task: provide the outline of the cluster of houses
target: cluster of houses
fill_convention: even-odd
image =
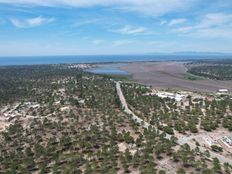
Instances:
[[[159,92],[155,94],[157,95],[157,96],[161,98],[168,98],[176,100],[177,102],[181,101],[187,97],[188,96],[177,93],[163,92]]]
[[[18,103],[11,107],[9,106],[7,106],[0,110],[0,115],[1,119],[9,122],[10,121],[16,117],[19,116],[25,115],[25,114],[28,110],[32,108],[32,109],[36,109],[36,108],[40,107],[40,104],[39,104],[32,102],[25,102],[23,103]]]
[[[75,68],[80,69],[87,69],[92,67],[94,65],[86,64],[71,64],[67,66],[69,67],[67,68],[73,69],[77,69]]]
[[[232,149],[232,136],[225,136],[222,138],[218,139],[212,136],[207,136],[203,138],[205,142],[206,142],[208,146],[216,145],[221,147],[225,147],[225,146],[230,149]]]
[[[185,91],[175,93],[163,91],[156,91],[152,90],[152,92],[145,95],[155,95],[161,98],[168,98],[173,99],[178,102],[185,100],[187,97],[187,96],[191,95],[193,99],[205,99],[205,98],[209,99],[209,98],[211,99],[210,97],[203,96],[199,95],[196,95],[190,92],[183,92]],[[219,95],[228,95],[230,94],[228,89],[219,89],[217,93]],[[212,99],[212,100],[216,98],[214,97],[212,97]]]
[[[157,96],[161,98],[168,98],[176,100],[178,102],[183,100],[187,98],[186,97],[189,95],[186,93],[174,93],[163,91],[158,91],[154,89],[152,89],[152,92],[144,94],[145,95]]]

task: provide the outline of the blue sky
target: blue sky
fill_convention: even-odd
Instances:
[[[100,54],[131,54],[161,52],[167,53],[170,52],[195,51],[202,52],[232,52],[232,0],[0,0],[0,56],[45,55],[67,55]]]

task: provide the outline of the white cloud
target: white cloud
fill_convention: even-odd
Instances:
[[[212,14],[207,14],[203,19],[199,25],[199,27],[205,28],[206,27],[215,27],[226,24],[230,23],[231,25],[232,21],[232,14],[216,13],[210,13]]]
[[[160,23],[162,25],[167,24],[167,21],[165,20],[161,20]]]
[[[176,42],[170,41],[163,41],[159,40],[161,41],[151,41],[147,42],[148,45],[153,47],[162,49],[165,48],[176,46]]]
[[[133,40],[117,40],[113,42],[113,47],[117,47],[130,44],[134,42]]]
[[[76,22],[72,25],[76,27],[77,27],[85,25],[94,24],[96,24],[102,20],[100,19],[90,19],[88,20],[87,20]]]
[[[193,4],[193,3],[198,0],[0,0],[0,3],[6,3],[15,5],[16,4],[30,5],[49,6],[63,6],[82,7],[103,6],[111,6],[115,8],[128,11],[139,12],[148,15],[157,16],[165,14],[171,12],[176,11],[185,10]]]
[[[20,19],[14,18],[10,18],[10,22],[16,27],[21,28],[29,28],[44,25],[42,24],[47,24],[52,22],[56,19],[52,18],[45,18],[40,16],[38,17],[26,19]]]
[[[142,0],[126,0],[124,1],[128,3],[120,8],[123,9],[127,11],[138,12],[148,15],[155,16],[161,16],[163,15],[171,12],[175,12],[185,10],[196,2],[198,0]]]
[[[147,43],[149,44],[147,45],[159,45],[160,43],[160,41],[151,41]]]
[[[127,25],[122,28],[114,30],[112,30],[110,31],[118,33],[122,34],[133,35],[146,34],[147,30],[145,27],[134,27]]]
[[[182,24],[188,21],[186,20],[188,19],[182,18],[178,18],[180,19],[174,19],[170,21],[168,25],[170,26]]]
[[[216,13],[209,13],[211,14],[206,14],[206,15],[202,17],[202,19],[194,24],[186,26],[181,27],[174,29],[174,32],[185,34],[187,34],[191,36],[208,37],[226,38],[229,37],[231,38],[232,30],[232,14]]]
[[[216,38],[223,38],[230,39],[231,41],[232,37],[232,28],[210,28],[206,29],[199,29],[194,32],[190,33],[191,36],[198,37]]]
[[[99,45],[105,42],[103,41],[105,40],[98,39],[97,40],[93,40],[92,43],[95,45]]]
[[[173,30],[173,31],[181,33],[187,33],[191,31],[197,27],[195,26],[182,26],[184,27],[177,28]]]

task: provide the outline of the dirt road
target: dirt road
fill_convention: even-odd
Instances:
[[[151,126],[156,129],[153,125],[151,125],[147,122],[143,120],[133,113],[129,108],[125,98],[121,89],[121,87],[120,82],[115,82],[116,84],[117,93],[121,102],[121,104],[124,110],[124,112],[130,115],[132,115],[132,119],[137,123],[138,123],[144,127],[145,128],[149,128],[147,127]],[[187,143],[192,149],[196,148],[196,146],[194,142],[190,142],[193,141],[191,140],[197,137],[197,134],[189,137],[183,136],[178,138],[178,143],[179,145],[183,145]],[[218,158],[219,160],[222,164],[226,162],[230,164],[232,164],[232,159],[226,157],[218,153],[216,153],[212,151],[210,151],[210,157],[213,158]],[[199,146],[200,151],[203,152],[207,150],[205,147]],[[166,137],[166,138],[170,139],[171,137],[172,136],[167,134]],[[162,131],[159,132],[162,133]]]

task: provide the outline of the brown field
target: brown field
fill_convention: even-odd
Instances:
[[[155,88],[164,88],[179,89],[195,91],[202,92],[216,92],[218,89],[225,88],[231,91],[232,93],[232,81],[222,81],[206,79],[198,80],[189,80],[185,78],[185,75],[187,70],[183,62],[137,62],[135,63],[130,63],[124,66],[119,67],[123,70],[128,72],[132,75],[133,79],[144,84],[153,86]]]

